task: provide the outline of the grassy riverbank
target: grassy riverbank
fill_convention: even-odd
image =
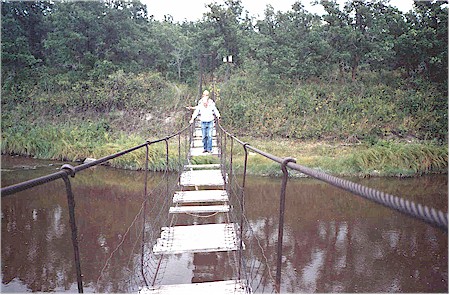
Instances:
[[[155,138],[161,138],[178,130],[187,123],[190,112],[184,107],[195,105],[204,89],[208,89],[220,110],[223,124],[238,137],[253,136],[245,141],[279,156],[293,156],[299,163],[339,175],[415,175],[446,172],[448,153],[448,7],[439,3],[418,3],[405,15],[387,5],[358,0],[341,11],[330,1],[321,1],[328,13],[323,16],[310,14],[299,5],[284,13],[268,10],[262,19],[250,19],[240,1],[227,1],[226,5],[212,3],[201,21],[178,23],[168,19],[161,22],[149,17],[151,10],[137,2],[82,2],[2,1],[3,30],[1,96],[1,148],[3,153],[17,154],[46,159],[80,161],[88,157],[98,158]],[[254,174],[274,175],[279,168],[252,154],[250,171]],[[140,151],[110,164],[131,169],[142,169],[144,160]],[[165,148],[162,142],[151,149],[150,169],[159,171],[165,162]],[[174,168],[179,162],[175,145],[171,145],[170,167]],[[233,57],[231,62],[222,63],[224,55]]]
[[[358,81],[291,81],[278,79],[275,84],[262,83],[252,72],[240,71],[231,76],[229,80],[220,82],[208,88],[213,92],[225,127],[242,140],[259,149],[281,157],[295,157],[299,164],[341,176],[409,176],[433,173],[448,173],[448,123],[446,91],[441,85],[404,79],[396,72],[389,73],[388,77],[369,72]],[[100,81],[81,80],[72,84],[61,81],[50,91],[38,85],[29,88],[27,93],[20,94],[2,89],[2,136],[1,153],[67,161],[81,161],[86,158],[100,158],[158,138],[172,134],[187,124],[191,112],[184,108],[197,102],[198,88],[168,80],[157,73],[149,72],[137,74],[118,71]],[[279,165],[255,154],[250,154],[248,172],[255,175],[280,175]],[[111,166],[129,169],[142,169],[146,163],[143,149],[111,162]],[[165,142],[150,147],[150,169],[155,171],[165,168]],[[170,154],[169,163],[171,169],[175,169],[185,157],[178,158],[178,142],[175,138],[169,145]],[[235,146],[237,172],[243,168],[243,150]],[[210,157],[199,157],[195,162],[206,163],[216,161]]]
[[[388,176],[405,177],[436,173],[448,173],[448,151],[446,147],[424,142],[379,141],[375,144],[349,144],[341,142],[328,142],[291,140],[285,139],[271,140],[253,139],[244,140],[259,149],[281,157],[294,157],[298,164],[319,170],[336,176],[357,176],[361,177],[376,176]],[[249,155],[248,169],[251,174],[273,176],[281,175],[280,165],[252,152]],[[234,161],[242,168],[243,160]],[[293,172],[292,176],[300,176],[299,173]],[[242,150],[239,155],[243,154]]]
[[[244,137],[241,139],[254,147],[280,157],[291,157],[296,158],[298,164],[323,171],[337,176],[393,176],[402,177],[436,173],[448,173],[448,152],[447,147],[429,142],[386,141],[381,139],[375,143],[356,143],[350,144],[342,142],[306,141],[295,139],[267,139]],[[13,133],[8,130],[3,131],[2,153],[11,154],[16,154],[44,159],[51,159],[67,161],[81,161],[85,158],[100,158],[132,147],[157,138],[145,138],[137,134],[111,133],[108,124],[103,121],[94,122],[88,120],[75,127],[68,125],[24,126],[16,125]],[[276,176],[281,174],[279,165],[255,153],[249,152],[248,172],[253,175]],[[127,169],[143,169],[145,165],[145,149],[141,149],[126,156],[111,161],[111,166]],[[166,162],[165,153],[166,145],[162,142],[151,146],[149,150],[149,168],[153,171],[163,170]],[[178,153],[178,137],[169,141],[169,166],[172,171],[185,159],[185,148],[184,137],[181,141],[181,158]],[[243,171],[244,152],[241,146],[235,143],[233,149],[234,158],[233,163],[235,171],[239,172]],[[194,163],[212,163],[219,161],[213,157],[203,157],[194,158]],[[292,172],[293,176],[299,176],[297,172]]]

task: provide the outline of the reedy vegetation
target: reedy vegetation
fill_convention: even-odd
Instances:
[[[204,19],[198,22],[175,23],[169,18],[161,22],[148,17],[146,7],[135,1],[75,2],[2,2],[2,152],[32,156],[49,159],[76,160],[88,157],[98,158],[174,132],[186,124],[189,113],[183,107],[196,103],[198,90],[197,81],[201,63],[205,84],[214,94],[223,117],[223,124],[238,136],[254,136],[247,142],[278,155],[297,157],[299,163],[341,175],[412,175],[447,171],[448,112],[447,81],[448,10],[438,2],[416,2],[414,12],[404,14],[381,1],[349,1],[342,10],[332,1],[320,1],[329,14],[321,17],[307,13],[298,2],[286,13],[276,12],[268,6],[263,19],[257,20],[246,14],[240,1],[227,1],[223,4],[210,4]],[[115,166],[139,170],[144,164],[143,150],[111,163]],[[150,162],[153,170],[161,170],[165,164],[165,146],[159,145],[151,148]],[[253,173],[271,175],[280,170],[277,165],[256,159]],[[170,166],[173,170],[178,164],[178,150],[171,144]],[[222,64],[221,57],[233,53],[234,64]],[[340,142],[361,143],[352,147],[342,146]],[[197,159],[198,163],[213,161],[208,157]],[[317,147],[305,154],[309,146]],[[321,145],[310,144],[319,141]]]

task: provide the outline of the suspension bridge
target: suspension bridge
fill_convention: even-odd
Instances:
[[[75,215],[75,194],[72,189],[72,178],[82,171],[142,149],[146,150],[144,190],[142,206],[120,242],[123,243],[127,235],[132,236],[131,226],[135,226],[133,242],[139,253],[128,259],[134,261],[134,266],[130,271],[129,287],[126,291],[147,294],[167,294],[185,292],[193,292],[197,294],[224,293],[230,294],[279,292],[282,279],[283,232],[286,188],[289,176],[288,169],[294,170],[316,179],[425,222],[444,231],[448,231],[448,214],[425,206],[299,165],[292,157],[281,158],[258,149],[240,140],[217,123],[213,132],[213,152],[206,157],[218,160],[210,164],[197,164],[196,158],[204,156],[200,137],[202,132],[195,125],[189,125],[173,135],[144,143],[134,147],[94,161],[76,166],[66,164],[57,172],[14,185],[1,188],[1,197],[11,197],[16,193],[60,179],[64,181],[68,203],[72,242],[78,291],[83,294],[83,269],[79,251],[78,236]],[[264,253],[259,240],[245,214],[245,193],[248,157],[250,151],[280,164],[282,173],[279,203],[278,229],[275,253]],[[216,264],[222,264],[231,270],[221,277],[199,278],[196,282],[186,283],[173,281],[169,284],[161,283],[170,256],[187,255],[188,259],[202,260],[203,255],[213,255],[214,259],[205,259],[200,263],[208,272],[207,264],[214,260]],[[166,143],[166,173],[170,164],[169,157],[169,146],[173,141],[178,148],[178,172],[176,182],[171,184],[167,173],[165,182],[158,186],[159,192],[147,190],[148,177],[149,147],[158,143]],[[233,160],[238,148],[244,152],[243,170],[236,174]],[[120,243],[106,261],[97,280],[97,285],[119,247]]]
[[[194,130],[187,161],[178,181],[182,190],[175,192],[173,199],[174,206],[170,207],[169,214],[225,214],[227,223],[216,223],[184,225],[165,227],[161,228],[161,234],[152,250],[154,255],[168,255],[185,253],[234,252],[238,250],[237,224],[231,222],[229,199],[226,189],[227,177],[220,168],[221,164],[191,164],[191,157],[203,155],[203,147],[201,129],[198,124]],[[191,292],[195,294],[210,294],[218,292],[225,294],[244,294],[250,291],[245,282],[237,279],[188,284],[161,285],[143,288],[139,293],[146,294],[178,294],[182,292]],[[217,143],[217,133],[214,126],[213,131],[213,149],[211,155],[218,157],[220,153]]]

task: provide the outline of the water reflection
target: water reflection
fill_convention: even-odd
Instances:
[[[307,179],[305,180],[293,180],[288,184],[286,207],[286,217],[283,270],[281,291],[290,293],[367,292],[448,292],[448,245],[447,234],[426,224],[337,189]],[[273,218],[278,207],[268,205],[278,200],[279,190],[279,181],[275,180],[266,181],[264,186],[258,185],[259,179],[255,179],[253,184],[251,180],[246,194],[252,205],[261,204],[261,207],[248,206],[247,213],[251,219],[261,221],[253,224],[269,224],[268,228],[257,226],[260,239],[267,241],[266,247],[269,252],[276,253],[276,222]],[[395,193],[404,188],[408,188],[408,198],[416,201],[423,200],[424,193],[428,197],[423,204],[447,211],[447,177],[442,177],[400,180],[387,180],[384,189],[378,178],[375,186],[389,193]],[[273,256],[271,264],[276,264]]]
[[[448,292],[448,235],[424,223],[322,183],[310,179],[290,180],[287,191],[281,291],[287,293],[376,292]],[[140,219],[130,228],[143,204],[143,173],[98,167],[78,174],[72,182],[76,200],[76,214],[79,236],[82,272],[85,292],[128,292],[145,284],[139,277],[141,226]],[[76,292],[77,288],[64,184],[61,180],[20,193],[12,197],[2,198],[2,292]],[[246,252],[255,254],[245,262],[251,272],[252,289],[257,292],[273,292],[273,278],[275,274],[280,180],[250,177],[247,181],[246,200],[246,216],[254,232],[247,231]],[[158,282],[164,284],[177,284],[231,279],[236,276],[236,269],[229,261],[236,261],[235,254],[223,253],[181,254],[166,256],[163,263],[164,276],[158,277]],[[447,176],[435,176],[411,179],[384,179],[354,180],[369,186],[437,208],[448,212]],[[45,174],[57,168],[38,161],[26,160],[38,168],[25,170],[16,162],[8,162],[8,158],[2,156],[2,186]],[[153,224],[159,211],[149,208],[145,229],[148,240],[158,237],[161,224]],[[177,224],[225,222],[224,214],[208,218],[199,218],[183,215],[178,217]],[[164,181],[164,176],[152,173],[148,187],[154,187]],[[156,198],[148,205],[160,209],[164,205]],[[176,179],[171,176],[170,182],[176,183]]]

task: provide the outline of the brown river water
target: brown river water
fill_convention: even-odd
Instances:
[[[281,293],[448,293],[448,233],[415,219],[313,179],[290,179],[287,188],[282,264]],[[76,202],[76,214],[84,293],[124,293],[138,290],[143,282],[135,278],[140,258],[139,229],[131,226],[141,208],[144,172],[120,170],[102,166],[80,172],[71,180]],[[65,188],[62,179],[1,199],[1,245],[2,293],[51,292],[77,293],[77,286]],[[251,283],[254,293],[272,293],[275,275],[280,187],[281,178],[248,177],[245,194],[245,217],[257,239],[246,241],[246,251],[255,251],[255,258],[247,263],[252,266],[265,261],[271,271],[262,272],[252,267],[255,279]],[[231,279],[237,274],[228,262],[232,257],[225,253],[177,254],[167,258],[161,270],[165,274],[156,281],[161,284],[174,284]],[[437,175],[404,179],[390,178],[350,179],[367,186],[444,211],[448,212],[448,175]],[[6,156],[2,156],[1,186],[3,187],[57,171],[62,163]],[[178,224],[219,222],[225,219],[220,214],[209,218],[199,218],[183,215],[178,218]],[[149,189],[165,181],[175,183],[177,175],[164,176],[160,173],[149,173]],[[159,215],[150,213],[147,220],[146,230]]]

